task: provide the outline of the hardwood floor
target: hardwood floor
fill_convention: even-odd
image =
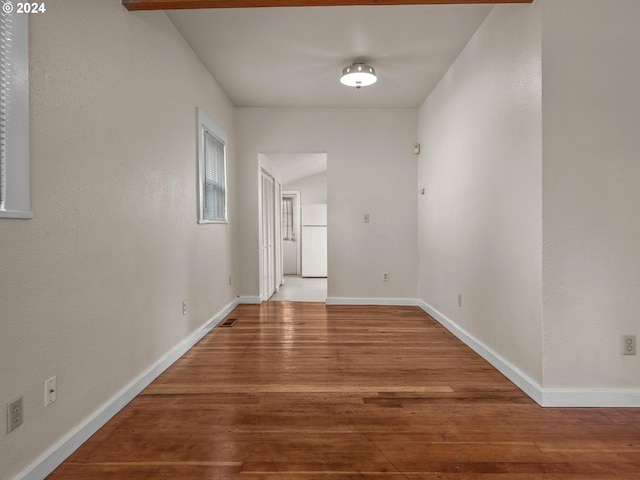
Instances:
[[[268,302],[262,305],[240,305],[229,317],[238,319],[232,327],[218,327],[205,337],[52,473],[48,479],[134,480],[195,479],[402,479],[481,480],[640,479],[640,409],[543,409],[427,315],[416,307],[377,307],[327,306],[321,303]]]

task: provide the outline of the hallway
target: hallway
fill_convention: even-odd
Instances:
[[[636,479],[640,466],[640,409],[543,409],[436,322],[416,307],[328,306],[316,303],[267,302],[260,305],[241,305],[228,316],[237,320],[233,326],[215,328],[100,430],[50,476],[49,480],[86,479],[100,480],[223,479],[271,479],[290,480],[375,478],[380,479],[501,480]]]

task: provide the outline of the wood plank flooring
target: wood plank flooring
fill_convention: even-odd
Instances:
[[[414,307],[327,306],[321,303],[272,302],[259,305],[241,305],[228,316],[237,320],[232,327],[216,328],[155,381],[49,476],[50,480],[87,479],[96,480],[233,479],[260,480],[374,479],[477,480],[603,480],[640,478],[640,409],[543,409],[426,314]]]

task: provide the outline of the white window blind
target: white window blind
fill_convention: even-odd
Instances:
[[[6,168],[7,146],[7,132],[8,110],[10,82],[11,56],[11,46],[12,40],[11,35],[12,15],[3,14],[0,18],[0,33],[1,37],[0,56],[1,69],[0,82],[0,210],[6,210]]]
[[[282,205],[282,227],[283,239],[290,241],[294,239],[293,226],[293,198],[287,197],[283,198]]]
[[[200,223],[227,223],[227,186],[226,135],[202,110],[198,109],[199,141],[199,166],[200,188]]]
[[[29,183],[29,95],[28,44],[28,15],[3,12],[0,18],[0,64],[1,68],[0,81],[0,217],[9,218],[31,218]]]
[[[225,166],[225,147],[223,143],[209,132],[205,130],[204,137],[205,171],[203,188],[204,190],[204,204],[203,208],[205,220],[220,221],[226,221],[226,215],[225,211],[226,207]]]

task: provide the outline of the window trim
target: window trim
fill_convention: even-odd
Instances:
[[[228,147],[228,140],[225,131],[220,127],[201,109],[197,107],[197,134],[198,173],[199,207],[198,224],[228,224],[228,161],[227,157]],[[224,218],[214,219],[205,218],[204,213],[204,187],[206,167],[205,164],[205,132],[209,134],[222,143],[223,147],[224,204]]]
[[[3,35],[7,35],[3,42],[7,48],[2,57],[2,93],[4,97],[0,111],[1,130],[0,167],[4,166],[4,172],[0,173],[3,191],[0,206],[0,218],[29,219],[33,217],[30,202],[29,139],[29,65],[28,42],[28,15],[3,13]]]

